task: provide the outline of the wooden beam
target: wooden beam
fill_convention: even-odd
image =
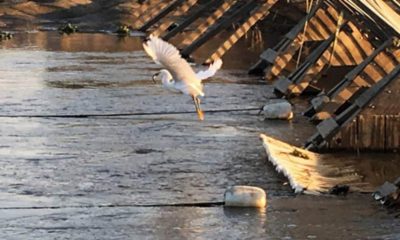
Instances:
[[[339,132],[341,128],[352,121],[369,103],[372,99],[385,89],[386,86],[391,82],[399,78],[400,76],[400,65],[397,65],[395,69],[392,71],[380,81],[371,87],[362,92],[348,107],[337,116],[323,121],[318,125],[318,132],[307,141],[305,145],[305,149],[313,149],[322,147]]]
[[[256,1],[252,0],[254,1],[249,1],[247,2],[233,13],[220,21],[208,29],[202,36],[195,40],[192,44],[187,47],[181,52],[183,56],[188,56],[204,44],[211,38],[218,34],[220,31],[225,29],[231,26],[231,24],[237,20],[237,18],[242,18],[244,14],[246,14],[257,6],[257,5]]]
[[[236,0],[227,0],[219,7],[214,11],[212,15],[211,15],[206,19],[200,25],[195,28],[197,29],[185,37],[181,46],[187,46],[189,45],[201,35],[220,18],[224,15],[224,13],[228,11],[233,7],[236,2]]]
[[[267,1],[266,1],[255,9],[251,13],[248,19],[238,28],[236,30],[210,57],[206,60],[206,63],[210,63],[217,59],[222,58],[223,55],[232,48],[234,44],[249,31],[251,27],[264,17],[269,14],[269,9],[278,1],[276,0],[269,0]]]
[[[172,38],[176,35],[181,32],[208,11],[215,5],[219,6],[220,5],[225,1],[221,0],[215,0],[213,1],[209,1],[208,3],[201,6],[192,13],[191,14],[186,16],[184,21],[170,31],[166,33],[162,36],[163,39],[167,41]]]
[[[146,31],[152,26],[159,21],[164,17],[171,12],[176,8],[183,3],[184,0],[176,0],[170,4],[165,8],[161,11],[155,16],[138,29],[139,31],[144,32]]]
[[[300,34],[303,30],[305,25],[310,19],[314,17],[316,13],[321,6],[322,1],[313,7],[309,14],[308,14],[295,26],[286,34],[285,34],[284,38],[280,40],[280,42],[271,49],[265,50],[260,56],[260,60],[254,65],[249,69],[249,74],[258,75],[263,75],[270,71],[271,68],[274,64],[276,60],[279,56],[287,51],[292,45],[297,45],[296,50],[298,49],[299,45],[294,43]]]
[[[351,71],[333,88],[326,94],[323,94],[311,100],[311,107],[305,111],[304,115],[310,117],[320,110],[324,105],[329,102],[325,99],[332,99],[335,97],[355,80],[364,70],[375,58],[378,54],[385,50],[393,41],[390,39],[385,42],[370,55],[360,64]]]
[[[299,89],[296,88],[296,85],[299,86],[301,80],[302,80],[309,70],[318,60],[323,54],[332,44],[335,38],[335,34],[332,34],[329,39],[324,41],[307,57],[303,64],[302,64],[293,72],[287,77],[283,77],[279,78],[277,82],[274,85],[274,91],[279,94],[287,95],[291,95],[293,93],[298,94]],[[300,87],[304,90],[304,86]]]
[[[132,15],[134,16],[134,25],[137,29],[139,28],[148,21],[159,13],[165,6],[167,4],[165,0],[163,1],[158,2],[160,3],[156,3],[149,1],[144,2],[139,8],[140,9],[135,9],[135,11]]]
[[[198,0],[187,0],[180,6],[175,10],[169,13],[170,16],[172,12],[173,13],[180,16],[184,15],[186,12],[198,2]],[[155,36],[159,36],[167,30],[169,26],[174,23],[174,19],[170,18],[163,21],[152,33]]]

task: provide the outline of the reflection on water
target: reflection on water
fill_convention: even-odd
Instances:
[[[68,35],[61,35],[56,32],[44,32],[26,33],[20,32],[15,34],[13,39],[9,41],[1,42],[0,48],[6,49],[15,48],[25,48],[38,50],[55,51],[78,52],[109,52],[132,51],[142,50],[142,40],[138,37],[130,37],[120,38],[116,36],[107,34],[97,34],[80,33]]]

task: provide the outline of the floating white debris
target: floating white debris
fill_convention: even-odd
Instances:
[[[282,101],[282,102],[267,104],[263,107],[262,112],[266,119],[280,119],[289,120],[293,118],[293,114],[292,107],[290,103],[286,101]]]
[[[261,208],[265,207],[267,202],[266,199],[266,194],[264,190],[260,188],[251,186],[232,186],[234,187],[230,187],[225,193],[224,196],[225,206],[238,207],[254,207]]]
[[[309,194],[314,194],[327,193],[336,186],[349,185],[352,191],[371,192],[372,190],[371,185],[363,181],[363,176],[359,175],[357,170],[353,167],[348,159],[342,158],[338,161],[337,156],[326,154],[319,154],[296,147],[261,134],[260,136],[268,156],[268,160],[275,166],[277,171],[283,173],[288,179],[292,188],[298,193],[303,192]]]

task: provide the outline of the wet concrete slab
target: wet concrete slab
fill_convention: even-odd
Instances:
[[[255,111],[206,113],[206,121],[198,121],[190,98],[169,92],[151,82],[151,75],[159,69],[140,49],[140,41],[127,39],[132,45],[124,44],[110,50],[101,51],[101,45],[79,49],[79,41],[58,36],[62,44],[57,44],[57,34],[48,36],[54,42],[48,45],[42,43],[33,35],[6,43],[0,51],[0,239],[128,239],[216,239],[220,238],[251,239],[381,239],[395,239],[400,237],[399,221],[382,209],[367,196],[354,194],[344,198],[303,196],[293,196],[285,178],[277,174],[267,160],[259,136],[260,131],[299,146],[308,137],[313,128],[305,119],[298,117],[291,121],[262,121]],[[259,84],[256,79],[248,78],[243,70],[231,68],[227,67],[205,85],[206,96],[202,101],[203,110],[255,108],[274,101],[271,86]],[[231,210],[221,207],[170,207],[161,205],[180,203],[221,202],[226,187],[239,184],[254,185],[264,188],[268,194],[269,207],[264,210]],[[12,117],[17,115],[141,113],[156,114],[119,117],[62,118],[46,117]],[[115,36],[101,36],[106,45],[119,44]],[[295,107],[296,117],[304,109],[301,104]],[[80,41],[90,41],[90,35],[80,35]],[[166,114],[172,111],[188,112],[180,114]],[[142,207],[149,204],[160,205],[159,207]],[[32,42],[26,39],[37,39]]]
[[[398,239],[400,223],[387,217],[386,213],[375,209],[373,201],[365,201],[365,197],[356,195],[351,198],[321,197],[317,199],[309,196],[287,197],[279,197],[270,199],[268,208],[264,210],[240,208],[208,207],[132,207],[110,208],[74,208],[31,210],[2,210],[0,237],[7,239],[35,238],[46,239],[172,239],[315,239]]]

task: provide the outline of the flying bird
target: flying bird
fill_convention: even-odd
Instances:
[[[143,43],[144,50],[156,63],[162,65],[165,69],[160,70],[158,73],[154,74],[152,78],[154,82],[158,79],[160,79],[164,88],[173,91],[178,91],[184,94],[191,96],[200,120],[204,120],[204,114],[201,109],[199,96],[205,96],[203,89],[202,80],[206,79],[215,75],[215,73],[222,67],[222,60],[218,59],[211,64],[207,70],[200,71],[196,73],[185,59],[180,54],[177,48],[171,44],[155,36],[150,35],[148,40]]]

